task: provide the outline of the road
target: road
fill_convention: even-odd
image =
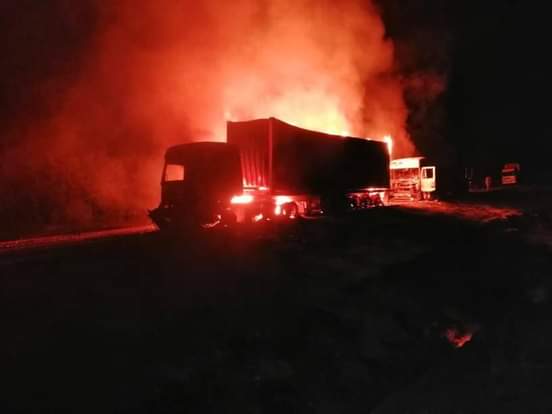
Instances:
[[[548,247],[528,237],[534,227],[523,208],[435,202],[370,210],[365,214],[261,229],[258,234],[221,234],[169,242],[147,227],[2,245],[0,272],[3,288],[3,373],[8,381],[2,395],[3,412],[147,413],[152,412],[256,412],[343,413],[516,411],[545,412],[552,408],[548,394],[552,357],[547,356],[552,337],[548,326],[551,259]]]
[[[37,237],[0,241],[0,254],[12,254],[16,252],[34,250],[44,248],[48,248],[78,244],[90,241],[94,241],[109,238],[143,234],[152,232],[156,230],[155,225],[145,225],[141,226],[136,226],[108,229],[93,231],[75,233],[61,234],[57,234]]]

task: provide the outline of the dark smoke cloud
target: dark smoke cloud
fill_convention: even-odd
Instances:
[[[162,154],[167,145],[195,140],[223,139],[225,119],[276,116],[305,127],[379,138],[391,133],[399,155],[414,152],[405,128],[407,112],[403,96],[404,84],[394,66],[394,49],[376,8],[369,2],[350,0],[334,2],[328,0],[264,1],[172,1],[124,0],[109,2],[94,0],[75,2],[69,0],[35,1],[7,1],[1,6],[5,62],[2,66],[0,174],[0,212],[16,233],[48,224],[95,225],[118,222],[144,216],[145,209],[156,205]]]
[[[395,48],[395,67],[402,77],[403,95],[408,108],[407,129],[419,153],[434,159],[439,166],[454,164],[458,159],[457,149],[451,141],[450,132],[450,105],[449,84],[455,44],[461,41],[458,31],[458,21],[463,9],[474,11],[463,1],[426,0],[422,1],[402,0],[376,0],[380,7],[388,36],[392,37]]]

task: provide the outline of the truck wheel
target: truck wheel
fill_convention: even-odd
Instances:
[[[298,209],[296,204],[292,202],[282,205],[282,216],[286,217],[289,219],[294,219],[296,218],[298,213]]]

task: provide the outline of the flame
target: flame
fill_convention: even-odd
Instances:
[[[389,156],[390,160],[392,157],[393,143],[393,139],[391,135],[385,135],[383,138],[383,142],[385,142],[386,143],[388,147]]]
[[[241,195],[237,195],[233,196],[231,200],[231,204],[235,204],[233,205],[240,204],[248,204],[252,202],[254,198],[252,195],[248,194],[243,194]]]
[[[280,206],[286,203],[293,201],[291,197],[283,195],[277,195],[279,196],[275,196],[274,200],[276,205],[279,206]]]
[[[401,80],[394,76],[393,45],[385,35],[385,29],[378,11],[369,1],[347,0],[337,3],[329,2],[321,4],[307,0],[299,0],[294,2],[268,2],[262,13],[270,24],[258,26],[258,18],[246,5],[252,6],[256,3],[244,2],[244,15],[255,16],[247,32],[248,42],[240,38],[237,44],[228,43],[224,54],[227,60],[221,60],[221,74],[216,79],[221,92],[220,118],[239,120],[274,117],[299,127],[341,136],[376,137],[391,134],[397,139],[397,151],[409,153],[412,149],[405,126],[407,112],[403,97]],[[224,138],[224,127],[217,127],[219,119],[212,123],[219,135]],[[231,26],[231,33],[242,32],[244,28]],[[230,25],[224,15],[224,26]],[[251,23],[245,20],[241,25]]]
[[[293,201],[291,197],[284,195],[279,195],[274,197],[275,207],[274,214],[279,216],[282,212],[282,205],[290,202]]]

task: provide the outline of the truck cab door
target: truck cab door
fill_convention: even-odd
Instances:
[[[427,193],[436,191],[436,166],[430,166],[428,167],[421,167],[421,191]]]

